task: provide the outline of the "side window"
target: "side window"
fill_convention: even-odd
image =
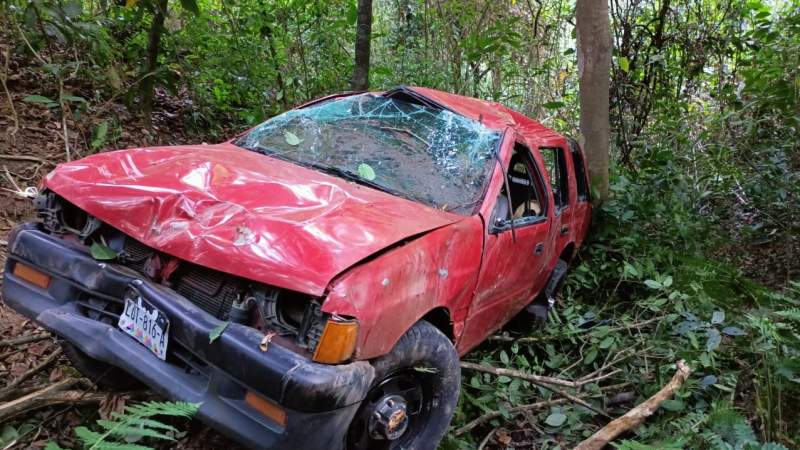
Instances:
[[[563,148],[557,147],[551,148],[540,148],[551,183],[556,211],[560,210],[568,205],[569,200],[567,166]]]
[[[569,141],[573,162],[577,185],[577,193],[578,201],[587,201],[590,199],[589,193],[588,182],[582,153],[578,144],[574,139],[570,139]]]
[[[544,199],[544,185],[528,148],[522,144],[516,142],[507,170],[508,175],[507,186],[504,185],[498,198],[494,216],[495,225],[498,220],[507,221],[512,219],[523,224],[531,218],[540,218],[546,215],[547,203]]]

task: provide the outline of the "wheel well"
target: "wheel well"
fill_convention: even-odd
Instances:
[[[453,340],[454,338],[453,324],[448,310],[444,307],[439,307],[432,310],[422,317],[422,319],[432,324],[450,339]]]
[[[568,243],[566,246],[559,257],[559,259],[561,259],[567,262],[567,263],[571,262],[572,259],[574,255],[575,246],[573,242]]]

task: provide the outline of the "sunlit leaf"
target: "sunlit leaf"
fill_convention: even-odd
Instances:
[[[302,141],[298,136],[293,133],[289,131],[285,131],[284,134],[284,138],[287,144],[294,146],[295,146],[299,145]]]
[[[103,243],[95,242],[90,246],[90,252],[93,258],[97,260],[111,260],[115,259],[118,255],[118,253]]]
[[[376,174],[373,168],[369,165],[365,163],[361,163],[358,167],[358,174],[363,178],[370,181],[374,180],[376,178]]]
[[[219,338],[231,322],[224,322],[211,330],[209,334],[209,343],[212,343]]]
[[[618,63],[621,70],[625,72],[629,72],[629,60],[625,57],[619,57],[618,59]]]
[[[552,427],[559,427],[565,423],[567,416],[560,412],[554,412],[549,415],[545,420],[546,424]]]

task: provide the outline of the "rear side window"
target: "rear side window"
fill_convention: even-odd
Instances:
[[[577,186],[577,197],[579,202],[587,201],[590,199],[588,183],[583,157],[580,147],[574,139],[569,140]]]
[[[558,147],[542,148],[540,150],[543,157],[550,180],[553,193],[555,207],[557,212],[568,205],[569,198],[567,169],[565,156],[563,148]]]

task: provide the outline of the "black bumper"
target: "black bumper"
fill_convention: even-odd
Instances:
[[[95,261],[84,247],[46,234],[29,224],[12,231],[8,244],[9,253],[3,281],[3,298],[7,305],[69,341],[92,357],[123,369],[170,399],[201,403],[197,418],[249,447],[271,449],[334,449],[342,447],[347,427],[373,379],[373,369],[366,361],[336,366],[317,364],[274,341],[264,353],[258,348],[263,334],[251,328],[231,323],[216,341],[209,343],[209,331],[223,323],[172,290],[144,280],[140,275],[121,266]],[[170,319],[170,337],[167,361],[162,361],[116,327],[116,320],[85,308],[92,300],[121,303],[124,291],[133,284],[142,296]],[[243,401],[246,390],[255,391],[286,409],[288,419],[285,427],[263,416]],[[18,260],[52,276],[52,281],[48,289],[44,290],[14,276],[12,270]]]

